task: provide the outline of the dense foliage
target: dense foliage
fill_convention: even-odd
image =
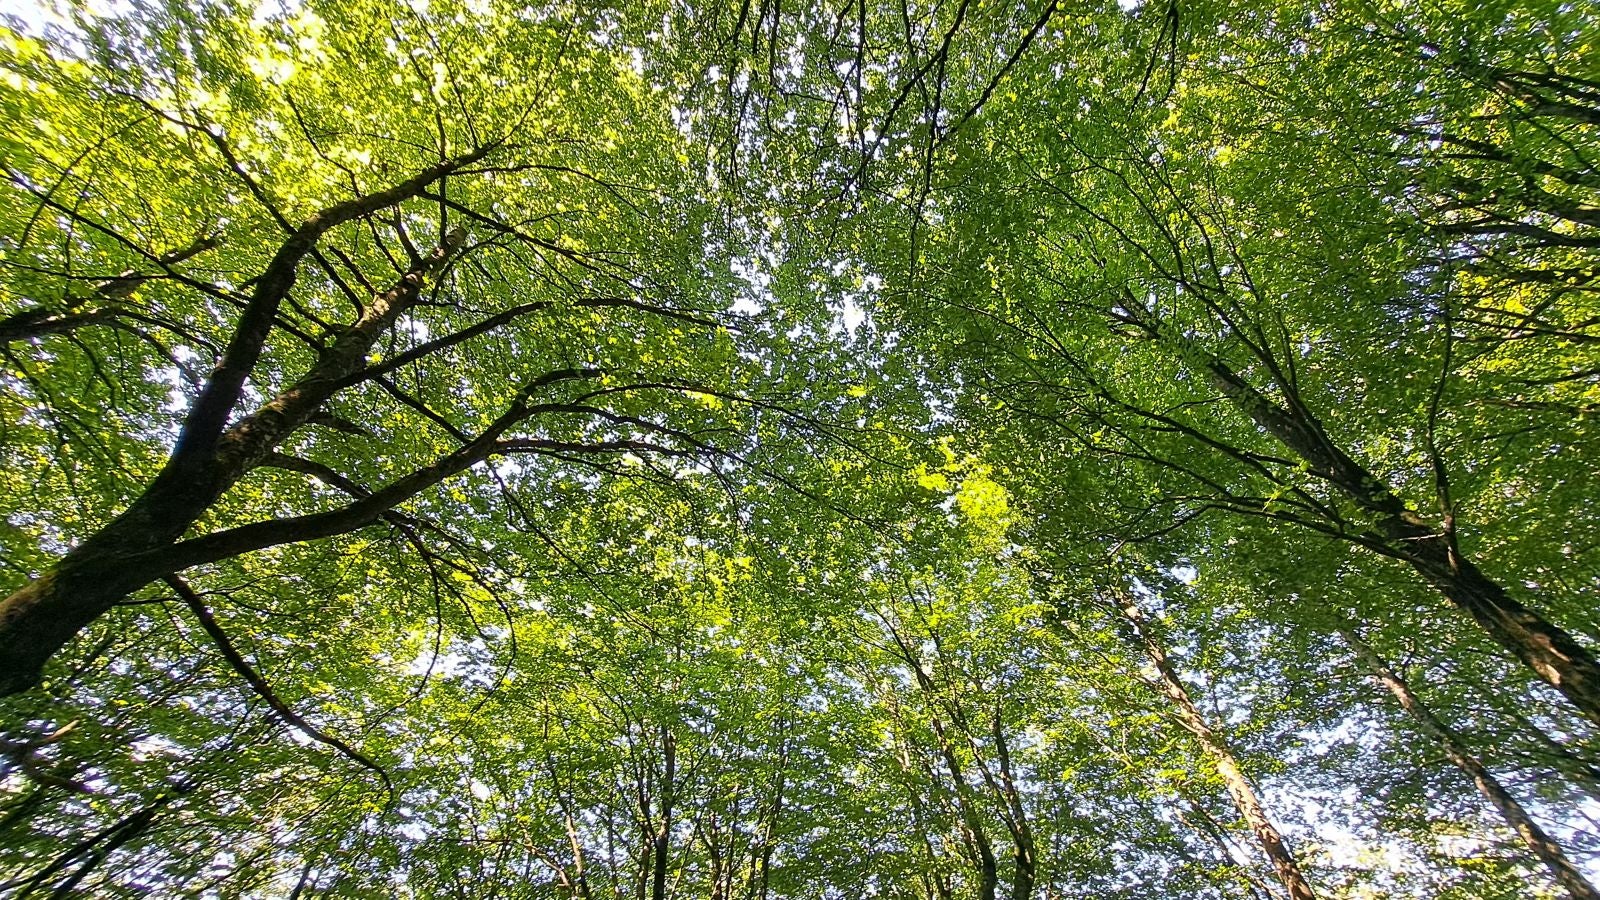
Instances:
[[[749,898],[1600,897],[1600,489],[1600,10],[1586,3],[1524,2],[844,2],[831,5],[344,0],[31,6],[0,26],[0,698],[0,892],[8,896]]]

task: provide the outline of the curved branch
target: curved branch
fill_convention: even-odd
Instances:
[[[324,732],[309,723],[276,694],[264,677],[255,670],[237,649],[217,622],[199,594],[178,575],[169,575],[164,578],[165,583],[172,588],[195,615],[201,626],[211,638],[226,661],[273,710],[284,722],[312,739],[326,745],[379,776],[390,796],[394,796],[394,786],[386,770],[364,754],[335,737]]]

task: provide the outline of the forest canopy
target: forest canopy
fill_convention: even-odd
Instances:
[[[0,31],[0,896],[31,897],[1067,900],[1071,898],[1600,898],[1600,7],[1543,0],[932,2],[364,0],[119,0],[17,7]]]

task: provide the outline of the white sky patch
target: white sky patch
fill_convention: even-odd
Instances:
[[[405,331],[418,343],[427,342],[430,338],[431,333],[427,324],[409,316],[402,316],[396,323],[397,329]]]
[[[21,24],[23,32],[32,35],[41,34],[47,27],[54,26],[71,30],[71,18],[59,11],[59,7],[47,0],[0,0],[0,17],[9,17]],[[87,12],[93,17],[102,17],[131,14],[134,10],[133,5],[122,0],[85,0],[84,5]]]
[[[252,24],[259,27],[274,19],[288,18],[298,13],[302,8],[301,0],[260,0],[252,14]]]
[[[738,258],[731,260],[730,267],[735,274],[749,285],[749,291],[742,291],[736,300],[729,308],[732,313],[744,315],[757,315],[765,309],[773,298],[770,288],[772,277],[752,263]]]
[[[865,310],[855,296],[847,294],[842,297],[839,303],[834,306],[835,322],[837,327],[848,333],[853,337],[858,329],[865,320],[866,316]]]
[[[491,470],[502,479],[509,480],[517,478],[524,474],[525,469],[520,461],[512,457],[499,457],[491,463]]]
[[[436,655],[429,649],[418,655],[408,666],[407,675],[418,676],[431,673],[436,676],[456,676],[467,670],[471,661],[469,657],[452,651],[445,651]]]
[[[14,21],[21,26],[22,32],[35,35],[42,32],[44,28],[51,25],[64,26],[68,24],[68,20],[54,12],[48,5],[34,0],[0,0],[0,16]]]
[[[183,756],[182,748],[168,739],[158,736],[153,736],[134,740],[130,746],[132,758],[139,762],[160,756],[177,758]]]

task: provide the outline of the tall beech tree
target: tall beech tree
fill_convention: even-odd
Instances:
[[[166,287],[158,299],[82,312],[52,312],[44,299],[16,314],[39,337],[131,316],[137,336],[171,360],[173,377],[193,379],[165,461],[144,483],[130,478],[127,507],[92,514],[100,523],[53,564],[0,603],[0,685],[9,692],[32,686],[44,662],[76,633],[131,594],[173,573],[289,542],[322,539],[389,519],[403,532],[439,527],[395,511],[420,493],[493,458],[535,453],[565,458],[636,454],[686,456],[706,448],[694,434],[712,427],[702,415],[673,421],[663,405],[629,403],[630,396],[734,390],[726,378],[672,366],[668,344],[699,341],[713,360],[728,333],[692,309],[716,290],[701,277],[711,262],[659,252],[635,262],[630,248],[652,224],[692,232],[705,218],[681,183],[636,183],[657,160],[633,159],[625,172],[596,167],[616,138],[595,137],[616,122],[658,133],[656,150],[675,165],[671,126],[623,61],[600,48],[576,49],[548,27],[513,27],[494,41],[502,50],[433,85],[417,54],[353,71],[332,61],[377,52],[354,10],[348,23],[327,23],[322,46],[230,63],[293,70],[280,82],[224,86],[258,92],[248,113],[221,126],[188,95],[216,88],[212,72],[185,72],[182,59],[138,60],[133,35],[107,35],[104,53],[131,52],[141,67],[96,78],[40,54],[24,64],[40,90],[98,106],[93,115],[132,122],[121,134],[73,149],[64,161],[40,147],[16,160],[9,176],[26,221],[18,252],[42,258],[79,239],[94,247],[54,277],[73,280],[127,258],[155,271],[116,277]],[[392,114],[420,84],[438,93],[428,142],[397,140],[377,147],[386,164],[355,166],[340,136],[392,127],[383,121],[326,119],[328,108],[357,96],[376,113]],[[186,215],[152,219],[117,195],[138,172],[107,174],[119,154],[151,153],[159,146],[183,163],[179,175],[201,192]],[[220,501],[243,480],[266,469],[315,480],[348,500],[312,502],[262,520]],[[352,439],[380,440],[399,429],[432,430],[419,447],[391,442],[382,482],[368,485],[350,473]],[[502,364],[419,395],[405,384],[492,348]],[[589,346],[534,343],[525,326],[574,319],[593,329]],[[202,238],[212,257],[159,251],[143,235],[202,232],[226,217],[228,224]],[[482,108],[496,78],[516,65],[542,69],[549,85],[496,94],[492,108]],[[421,39],[452,43],[489,21],[480,16],[437,34],[433,22],[391,23]],[[605,359],[621,332],[637,343],[660,334],[659,366],[650,355]],[[584,123],[575,106],[549,107],[564,86],[588,92],[598,119]],[[68,351],[116,388],[98,348],[79,340]],[[12,357],[25,384],[41,377],[27,351]],[[441,108],[470,102],[480,110],[448,125]],[[239,139],[252,128],[279,134],[260,148]],[[608,241],[607,228],[637,222],[625,240]],[[365,422],[339,416],[334,406],[360,407]],[[41,112],[56,117],[89,114],[70,106]],[[203,263],[211,270],[198,276],[177,268]]]
[[[1198,709],[1143,612],[1126,587],[1118,585],[1112,600],[1125,623],[1128,639],[1144,652],[1157,673],[1153,685],[1171,702],[1175,717],[1195,738],[1216,767],[1233,801],[1290,897],[1308,900],[1316,895],[1278,829],[1268,816],[1257,791],[1225,739]]]
[[[1442,447],[1516,433],[1525,415],[1485,416],[1483,407],[1542,408],[1540,402],[1480,381],[1479,371],[1515,368],[1504,356],[1547,355],[1544,328],[1513,337],[1460,306],[1489,279],[1502,286],[1527,283],[1484,274],[1492,259],[1531,255],[1583,243],[1526,236],[1522,227],[1460,227],[1459,193],[1436,193],[1428,151],[1391,119],[1383,136],[1409,153],[1375,153],[1370,112],[1357,113],[1352,135],[1320,127],[1332,113],[1323,102],[1315,118],[1265,84],[1232,81],[1227,47],[1259,51],[1259,67],[1321,78],[1351,62],[1341,49],[1302,64],[1296,47],[1274,56],[1269,41],[1292,22],[1280,13],[1218,29],[1216,61],[1175,80],[1157,108],[1145,90],[1089,110],[1063,101],[1084,88],[1069,77],[1016,85],[1017,112],[990,107],[987,134],[975,130],[949,154],[948,187],[933,196],[962,213],[931,233],[921,280],[906,282],[910,322],[967,359],[993,402],[1079,446],[1163,471],[1149,532],[1210,514],[1259,516],[1322,533],[1405,563],[1592,721],[1600,724],[1600,668],[1583,637],[1479,567],[1463,534],[1466,497],[1451,472],[1478,474],[1496,462],[1487,452],[1447,456]],[[1493,79],[1473,92],[1428,94],[1406,116],[1452,120],[1453,104],[1499,102],[1510,88]],[[1401,52],[1419,69],[1435,65],[1427,46],[1380,41],[1380,73],[1390,75]],[[1364,400],[1408,410],[1402,434],[1352,414]],[[1419,461],[1392,476],[1362,458],[1362,446]],[[1563,279],[1539,309],[1586,303],[1587,289]],[[1343,22],[1318,31],[1318,39],[1336,46],[1379,25]],[[1571,112],[1537,103],[1505,114],[1518,122],[1549,115],[1571,123]],[[1574,332],[1558,342],[1581,380],[1587,343]],[[1248,119],[1248,127],[1224,128],[1224,109]],[[1139,370],[1174,372],[1167,380],[1138,379]],[[1516,215],[1536,218],[1552,214],[1525,204]],[[1042,123],[1040,107],[1061,110],[1061,117]],[[1395,386],[1388,372],[1398,364],[1406,369]],[[1364,312],[1354,317],[1337,312],[1352,303]],[[1341,93],[1354,106],[1368,95]],[[1562,145],[1590,139],[1580,130]],[[1337,202],[1312,199],[1343,191]]]
[[[1415,693],[1405,679],[1393,671],[1376,652],[1351,630],[1343,629],[1340,634],[1375,678],[1416,721],[1418,729],[1438,743],[1451,762],[1473,781],[1476,788],[1494,806],[1563,887],[1573,897],[1596,896],[1596,890],[1571,861],[1559,843],[1554,840],[1533,820],[1522,806],[1467,748],[1459,735],[1438,717]]]

